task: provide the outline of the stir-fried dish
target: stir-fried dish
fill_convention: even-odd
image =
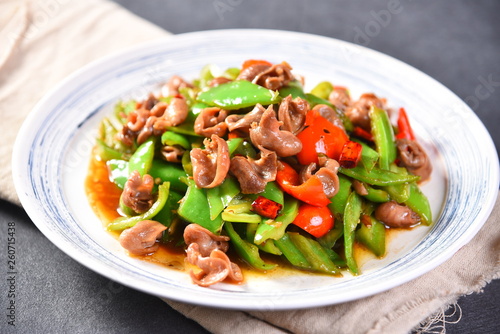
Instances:
[[[337,276],[347,270],[356,275],[360,273],[353,249],[359,243],[379,258],[386,254],[386,232],[391,229],[403,229],[432,224],[430,205],[418,185],[429,179],[432,169],[428,156],[418,143],[404,109],[392,110],[383,99],[370,92],[353,99],[349,90],[326,81],[318,84],[308,94],[304,90],[304,79],[293,74],[291,66],[285,62],[273,64],[263,60],[246,60],[242,66],[215,73],[212,66],[203,67],[198,78],[190,82],[173,75],[164,86],[143,100],[118,102],[113,113],[102,120],[93,158],[107,165],[106,175],[119,192],[113,205],[119,216],[106,222],[108,230],[120,232],[118,241],[130,254],[150,256],[164,243],[182,250],[191,268],[190,275],[195,285],[208,286],[222,281],[239,282],[244,279],[239,264],[245,263],[256,270],[268,272],[279,266],[277,258],[299,270]]]

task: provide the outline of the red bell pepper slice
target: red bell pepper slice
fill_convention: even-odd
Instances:
[[[404,108],[400,108],[398,118],[397,125],[398,123],[398,133],[395,137],[398,139],[402,139],[405,138],[413,141],[415,140],[415,136],[412,128],[409,121],[408,117]]]
[[[283,169],[277,171],[276,181],[285,192],[302,201],[318,207],[326,206],[330,203],[330,199],[325,195],[322,183],[318,177],[314,175],[305,182],[300,185],[299,175],[291,166],[283,162],[281,162]]]
[[[265,60],[262,60],[251,59],[244,61],[244,62],[242,66],[242,70],[251,66],[256,65],[265,65],[272,66],[272,63],[269,62]]]
[[[297,154],[297,158],[300,164],[305,165],[312,163],[318,163],[318,154],[323,154],[333,159],[338,160],[342,151],[344,144],[348,141],[348,137],[344,131],[344,130],[332,124],[315,110],[310,110],[306,116],[305,125],[305,129],[298,134],[297,137],[302,143],[302,150]]]
[[[319,207],[313,206],[309,204],[303,203],[299,208],[298,214],[293,222],[293,224],[301,228],[313,236],[318,238],[324,235],[334,227],[334,218],[329,208],[327,207]]]
[[[283,206],[280,204],[274,201],[262,196],[258,196],[256,200],[252,204],[252,211],[264,217],[272,219],[276,218],[280,212]]]
[[[341,167],[348,168],[352,168],[356,167],[361,157],[362,149],[362,145],[356,142],[352,141],[347,141],[344,145],[339,159],[338,161]]]

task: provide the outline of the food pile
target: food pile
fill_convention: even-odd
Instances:
[[[378,257],[384,257],[386,250],[385,236],[388,229],[413,227],[432,224],[430,205],[418,185],[431,177],[432,165],[416,139],[405,110],[395,111],[387,107],[386,100],[368,92],[355,100],[348,90],[326,81],[320,83],[309,93],[304,92],[304,79],[294,75],[288,62],[273,64],[263,60],[246,60],[241,67],[217,72],[212,65],[202,69],[199,78],[189,83],[179,76],[172,76],[159,92],[152,93],[142,101],[127,101],[118,103],[113,114],[102,120],[96,146],[96,159],[106,162],[110,179],[122,192],[116,208],[121,215],[106,226],[111,231],[120,231],[119,242],[131,254],[149,256],[163,244],[185,249],[187,262],[195,269],[190,272],[193,282],[201,286],[208,286],[222,281],[239,282],[243,280],[241,263],[261,271],[274,270],[278,258],[296,269],[338,276],[346,269],[355,275],[360,273],[354,254],[355,244],[361,244]],[[390,118],[398,119],[393,125]]]

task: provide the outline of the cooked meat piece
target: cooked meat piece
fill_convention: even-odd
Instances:
[[[328,99],[336,108],[342,111],[343,111],[347,110],[345,109],[350,106],[352,102],[349,93],[347,89],[342,87],[335,87],[333,91],[330,94]]]
[[[231,82],[232,80],[225,77],[217,77],[213,79],[208,83],[209,88],[210,87],[214,87],[225,83]]]
[[[138,103],[137,108],[138,109],[142,109],[151,110],[153,107],[158,101],[158,100],[151,92],[146,99]]]
[[[214,135],[221,137],[225,135],[227,131],[227,125],[225,122],[227,115],[227,111],[223,109],[216,107],[204,108],[197,117],[194,124],[194,130],[196,134],[202,135],[208,138]]]
[[[271,104],[264,113],[259,123],[252,123],[250,131],[250,137],[254,145],[263,147],[276,152],[279,157],[286,157],[295,155],[302,150],[302,143],[294,134],[288,131],[280,130],[282,123],[277,120],[272,106]]]
[[[180,76],[174,75],[169,80],[161,89],[161,91],[163,96],[174,96],[179,95],[179,89],[182,88],[189,87],[187,88],[192,88],[193,86],[189,83],[182,79]]]
[[[385,105],[385,101],[379,98],[372,93],[365,93],[355,102],[350,106],[346,108],[345,113],[349,118],[354,125],[362,128],[367,131],[371,130],[370,126],[370,122],[369,113],[371,106],[374,106],[383,109]]]
[[[255,194],[264,191],[267,182],[274,181],[276,177],[277,169],[277,154],[262,147],[259,147],[261,151],[259,160],[255,160],[248,157],[246,158],[242,156],[236,156],[231,159],[230,171],[238,179],[242,194]]]
[[[368,192],[364,184],[361,182],[357,180],[353,180],[352,184],[355,191],[360,195],[364,196],[368,195]]]
[[[172,126],[176,126],[183,123],[188,116],[189,108],[185,99],[183,98],[174,97],[166,107],[163,114],[158,119],[154,124],[154,129],[157,135],[161,134],[167,127]]]
[[[225,118],[225,123],[227,124],[229,131],[239,130],[247,134],[249,133],[250,125],[254,122],[259,122],[262,116],[266,109],[260,104],[256,104],[256,106],[249,113],[242,115],[236,114],[230,115]]]
[[[182,157],[185,151],[182,147],[178,146],[172,146],[166,145],[162,147],[160,152],[164,159],[169,162],[178,163],[182,161]]]
[[[318,104],[312,109],[318,111],[320,115],[321,116],[329,121],[329,122],[345,131],[344,125],[342,121],[337,114],[337,113],[334,109],[327,105],[323,104]]]
[[[309,111],[309,103],[305,100],[298,97],[292,100],[292,96],[289,95],[281,101],[278,112],[278,118],[283,124],[280,129],[284,130],[289,131],[296,135],[298,133],[303,129],[307,112]]]
[[[185,228],[183,236],[186,243],[188,245],[195,243],[199,246],[198,252],[204,257],[210,256],[211,252],[214,250],[219,250],[226,253],[229,247],[228,240],[229,242],[230,238],[226,236],[220,236],[216,235],[210,231],[203,227],[197,224],[190,224]]]
[[[287,62],[283,62],[280,64],[276,64],[256,75],[252,82],[271,90],[277,90],[289,84],[290,81],[294,80],[294,76],[291,72],[292,68]]]
[[[224,181],[230,166],[230,159],[228,146],[225,140],[214,134],[211,137],[204,140],[205,149],[195,148],[190,153],[193,170],[193,177],[197,186],[201,188],[212,188],[218,186]]]
[[[149,109],[142,107],[129,114],[127,124],[125,124],[121,131],[120,138],[125,145],[131,145],[136,137],[137,139],[137,143],[140,144],[147,140],[152,135],[160,135],[165,131],[168,126],[175,126],[184,122],[188,114],[188,107],[184,98],[173,97],[169,104],[162,102],[157,103]],[[141,104],[149,104],[149,102],[144,102]]]
[[[319,170],[315,171],[317,167],[316,163],[312,163],[302,169],[300,175],[302,184],[306,181],[313,175],[317,176],[322,184],[325,195],[330,198],[336,195],[339,189],[339,179],[337,173],[338,173],[339,165],[337,161],[333,159],[320,159],[320,166]]]
[[[124,186],[124,189],[121,196],[121,199],[125,205],[129,207],[134,211],[138,213],[143,213],[147,211],[152,205],[154,201],[154,197],[152,193],[154,182],[153,178],[149,175],[145,174],[142,179],[138,171],[133,171]]]
[[[240,269],[236,264],[232,263],[225,253],[219,250],[213,250],[209,257],[203,257],[199,251],[199,247],[197,243],[193,243],[188,246],[186,260],[202,270],[198,273],[190,272],[190,275],[194,283],[204,287],[212,285],[223,281],[228,277],[237,282],[242,281],[243,277]]]
[[[257,75],[271,68],[271,66],[262,64],[255,64],[257,65],[252,65],[246,68],[241,71],[236,80],[240,80],[253,81]]]
[[[157,221],[149,220],[144,220],[139,222],[134,226],[123,231],[119,237],[119,241],[122,247],[126,249],[131,253],[137,255],[144,255],[152,253],[158,249],[159,245],[156,240],[161,237],[163,231],[167,228]]]
[[[390,201],[379,205],[375,211],[375,218],[381,221],[385,224],[390,227],[399,228],[407,228],[417,224],[420,222],[420,217],[412,210],[408,207],[404,205],[399,204],[394,201]]]
[[[429,179],[432,171],[432,165],[427,155],[421,146],[415,141],[407,139],[398,139],[396,142],[400,160],[400,164],[408,169],[412,174],[420,176],[421,178],[419,182],[425,181]]]

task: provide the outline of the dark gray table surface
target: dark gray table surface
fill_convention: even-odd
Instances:
[[[299,31],[327,36],[363,45],[395,57],[421,70],[442,83],[467,102],[487,127],[498,149],[500,145],[500,114],[499,110],[500,98],[500,20],[496,17],[500,11],[500,1],[413,1],[409,0],[373,1],[303,1],[295,0],[263,1],[239,0],[184,1],[160,0],[141,1],[133,0],[116,0],[124,7],[173,33],[230,28],[260,28]],[[0,290],[3,317],[0,321],[0,333],[16,332],[25,333],[206,333],[203,328],[172,309],[159,299],[123,286],[107,279],[82,266],[58,249],[42,235],[22,209],[0,200],[0,241],[3,248],[0,252],[1,273]],[[460,297],[461,319],[457,324],[446,324],[446,333],[499,333],[500,279],[486,286],[483,293]],[[9,290],[6,241],[9,224],[15,226],[17,278],[16,283],[16,328],[7,324],[7,295]],[[452,322],[458,318],[456,314],[447,319]]]

